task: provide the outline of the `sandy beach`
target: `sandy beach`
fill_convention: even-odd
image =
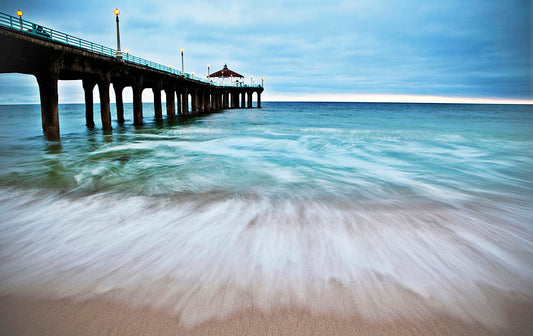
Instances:
[[[517,301],[507,302],[506,310],[508,322],[506,326],[491,329],[478,323],[469,323],[443,314],[407,319],[379,321],[370,321],[357,316],[343,317],[333,314],[316,314],[297,308],[286,308],[267,313],[253,308],[238,312],[220,320],[211,320],[194,326],[186,327],[181,324],[179,315],[173,315],[161,310],[155,310],[144,307],[131,307],[110,301],[102,297],[76,302],[68,299],[52,300],[5,296],[0,299],[0,329],[3,335],[171,335],[530,335],[533,328],[533,307],[531,303]]]

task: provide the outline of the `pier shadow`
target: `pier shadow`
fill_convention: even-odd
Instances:
[[[45,146],[45,150],[47,154],[55,155],[64,153],[63,152],[63,146],[61,142],[59,141],[47,141]]]

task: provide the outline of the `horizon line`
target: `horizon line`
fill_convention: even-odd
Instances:
[[[338,101],[330,100],[262,100],[262,103],[355,103],[384,104],[450,104],[479,105],[533,105],[533,100],[509,100],[465,101],[362,101],[336,100]],[[40,105],[40,103],[25,103],[21,102],[19,103],[14,102],[12,103],[0,103],[0,106],[36,105]],[[62,102],[57,105],[84,105],[86,102]],[[154,101],[143,101],[142,104],[152,104]],[[133,101],[124,101],[123,104],[133,104]],[[93,105],[100,105],[100,102],[94,102]],[[117,102],[110,102],[114,106]],[[164,100],[161,104],[165,104]],[[232,108],[235,109],[242,109],[240,108]]]
[[[270,94],[266,93],[266,97],[262,97],[261,102],[289,102],[344,103],[424,103],[447,104],[478,104],[511,105],[533,105],[533,99],[492,98],[455,97],[420,95],[403,95],[361,94],[304,94],[300,95]],[[40,105],[40,102],[0,102],[0,105]],[[60,105],[67,104],[85,104],[84,101],[59,102]],[[143,100],[143,103],[153,103],[153,98],[149,99]],[[96,96],[94,102],[95,105],[100,104]],[[122,103],[133,103],[128,98]],[[112,98],[110,104],[116,103]]]
[[[420,103],[463,104],[504,104],[529,105],[533,105],[533,99],[502,98],[498,97],[489,98],[473,97],[455,97],[424,95],[408,95],[386,94],[319,94],[303,95],[267,94],[267,97],[262,98],[262,102],[333,102],[376,103]]]

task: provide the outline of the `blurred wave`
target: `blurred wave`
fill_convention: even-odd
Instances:
[[[0,226],[0,295],[14,293],[58,297],[86,298],[104,294],[121,301],[166,308],[180,314],[183,323],[192,324],[223,316],[247,306],[254,306],[267,310],[286,305],[302,306],[317,311],[336,311],[344,314],[359,313],[370,318],[407,316],[437,310],[491,325],[504,322],[502,309],[483,294],[490,288],[532,297],[533,266],[531,221],[533,210],[510,205],[465,203],[460,208],[429,202],[414,202],[375,204],[359,207],[307,199],[298,200],[234,197],[215,200],[197,194],[194,199],[135,197],[117,197],[101,195],[74,198],[40,192],[3,191],[0,197],[0,210],[3,220]]]

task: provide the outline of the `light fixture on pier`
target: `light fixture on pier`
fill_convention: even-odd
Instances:
[[[250,81],[252,87],[253,85],[253,76],[251,76],[251,83]]]
[[[23,30],[23,18],[22,20],[23,13],[20,9],[19,11],[18,9],[17,14],[19,17],[20,25],[20,29]]]
[[[182,76],[184,73],[184,50],[182,47],[181,50],[179,51],[181,51],[182,71]]]
[[[114,14],[116,15],[117,35],[117,47],[116,58],[121,61],[123,60],[122,54],[120,46],[120,41],[119,22],[119,17],[120,11],[118,8],[114,10]]]
[[[208,74],[207,78],[208,77],[209,79],[210,71],[210,64],[207,64]]]
[[[261,77],[262,84],[261,85],[263,88],[264,86],[264,77]]]

